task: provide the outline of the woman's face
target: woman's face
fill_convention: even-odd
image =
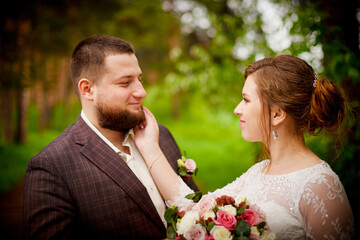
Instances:
[[[240,123],[239,125],[242,130],[242,136],[246,141],[253,142],[263,142],[263,137],[261,129],[261,123],[260,125],[262,114],[262,104],[257,91],[258,88],[254,80],[255,76],[253,73],[252,75],[248,76],[245,82],[242,93],[243,99],[235,109],[234,114],[240,117]]]

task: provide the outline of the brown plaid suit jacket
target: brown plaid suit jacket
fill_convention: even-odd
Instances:
[[[146,189],[121,158],[103,141],[93,132],[79,116],[76,122],[67,128],[63,133],[29,161],[26,173],[24,196],[24,238],[29,239],[162,239],[166,237],[166,230],[148,194]],[[171,134],[164,126],[160,125],[160,146],[173,168],[177,170],[176,160],[182,155]],[[188,184],[193,190],[198,190],[191,178]]]

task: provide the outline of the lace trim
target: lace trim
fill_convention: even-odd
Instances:
[[[186,185],[180,176],[179,175],[178,181],[175,187],[177,190],[176,194],[174,195],[173,199],[166,201],[166,203],[167,207],[171,207],[174,205],[176,205],[178,207],[179,211],[187,211],[191,209],[195,204],[192,200],[188,199],[185,198],[185,196],[189,194],[194,193],[194,191]]]

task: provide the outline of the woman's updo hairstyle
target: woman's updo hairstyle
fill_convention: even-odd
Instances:
[[[245,71],[245,79],[250,75],[254,75],[254,79],[258,87],[260,98],[263,102],[263,106],[267,106],[269,110],[271,105],[277,105],[294,119],[297,133],[302,134],[307,130],[311,135],[315,135],[324,130],[335,130],[340,127],[345,115],[346,100],[340,88],[331,82],[317,77],[312,67],[303,60],[297,57],[289,55],[280,55],[273,58],[266,58],[252,63]]]

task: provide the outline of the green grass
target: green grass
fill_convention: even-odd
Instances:
[[[20,181],[24,176],[29,159],[34,156],[52,140],[57,137],[58,133],[53,131],[48,130],[42,133],[30,133],[29,136],[28,143],[24,144],[16,144],[8,145],[0,144],[0,193],[4,192]]]

